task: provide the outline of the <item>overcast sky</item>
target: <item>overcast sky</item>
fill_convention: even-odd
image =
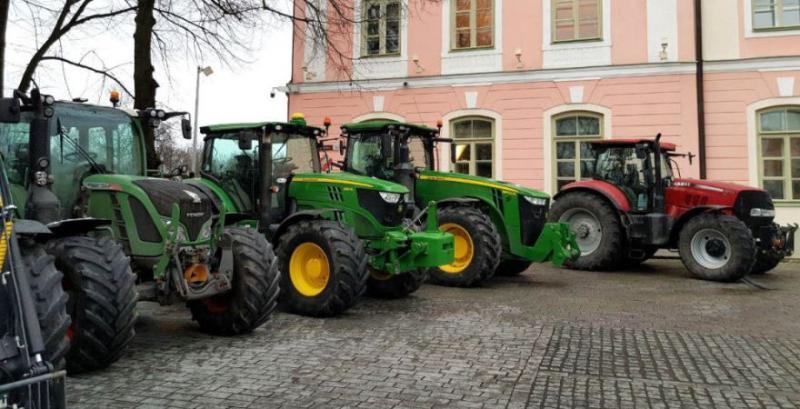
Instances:
[[[171,81],[164,73],[161,64],[156,64],[156,77],[160,84],[157,97],[158,102],[174,110],[194,112],[196,65],[211,65],[214,71],[210,77],[201,77],[199,124],[203,125],[211,123],[287,119],[287,102],[284,94],[280,93],[273,100],[269,96],[270,88],[284,85],[290,80],[291,64],[291,25],[284,21],[271,21],[264,24],[264,29],[253,33],[252,53],[243,57],[250,61],[227,66],[214,58],[200,62],[181,53],[170,58]],[[133,92],[133,65],[132,24],[133,14],[126,20],[117,22],[110,27],[96,27],[76,34],[63,43],[64,55],[74,59],[84,58],[86,64],[101,67],[114,67],[113,71]],[[86,98],[93,103],[108,104],[108,91],[120,88],[99,76],[55,62],[48,62],[37,71],[36,80],[43,90],[59,99]],[[18,84],[19,78],[38,42],[32,27],[33,20],[19,0],[11,0],[10,24],[7,35],[5,97]],[[132,100],[123,98],[123,105],[132,107]]]

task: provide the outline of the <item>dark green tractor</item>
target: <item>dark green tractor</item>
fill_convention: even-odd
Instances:
[[[183,300],[203,331],[216,334],[237,334],[250,331],[266,321],[276,304],[278,285],[277,264],[271,245],[254,230],[233,225],[214,195],[203,187],[163,178],[147,177],[144,159],[144,126],[156,126],[173,115],[154,108],[137,112],[73,102],[57,102],[34,91],[29,98],[18,94],[14,99],[3,99],[3,106],[16,113],[16,120],[0,125],[0,151],[6,158],[13,199],[20,216],[38,221],[39,236],[64,276],[64,288],[70,296],[69,311],[72,321],[69,333],[73,343],[66,363],[71,371],[82,371],[105,367],[118,358],[133,336],[137,300],[158,301],[161,305]],[[182,128],[191,129],[185,121]]]
[[[454,163],[457,151],[465,147],[449,139],[439,138],[439,130],[423,126],[389,121],[373,121],[344,125],[342,147],[346,147],[345,161],[340,165],[345,172],[392,181],[409,188],[413,201],[409,204],[418,209],[430,200],[439,203],[439,229],[455,235],[455,257],[454,262],[431,269],[431,279],[440,284],[456,286],[473,286],[495,275],[516,275],[526,270],[532,263],[551,261],[558,266],[580,255],[574,236],[564,223],[545,223],[550,200],[549,195],[516,184],[463,174],[435,171],[437,143],[451,143],[451,159]]]
[[[428,230],[405,218],[409,197],[407,188],[392,182],[345,173],[334,174],[322,173],[320,169],[320,138],[326,134],[323,129],[308,126],[299,114],[288,123],[272,122],[207,126],[201,129],[205,136],[205,148],[200,179],[192,183],[203,183],[219,197],[226,212],[243,224],[256,225],[277,248],[282,272],[282,299],[291,311],[314,316],[329,316],[340,313],[352,306],[365,290],[379,297],[402,297],[416,291],[426,278],[425,268],[452,262],[453,236],[437,231],[435,204],[431,203],[427,216]]]

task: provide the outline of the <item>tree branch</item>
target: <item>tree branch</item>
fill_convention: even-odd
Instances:
[[[41,61],[51,60],[54,61],[58,61],[99,74],[110,79],[119,85],[124,92],[132,98],[134,97],[133,95],[122,82],[115,76],[106,70],[104,69],[99,69],[83,64],[79,62],[72,61],[63,57],[57,56],[45,56],[41,58]]]

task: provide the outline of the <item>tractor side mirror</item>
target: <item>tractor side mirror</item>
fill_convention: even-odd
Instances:
[[[342,139],[339,142],[339,152],[340,156],[344,157],[346,149],[346,140]]]
[[[2,98],[0,101],[0,123],[17,123],[21,121],[21,116],[20,114],[21,110],[20,103],[19,99],[15,98]]]
[[[251,150],[253,145],[252,140],[251,138],[243,137],[242,137],[238,139],[238,145],[239,149],[243,151],[247,151]]]
[[[187,140],[191,140],[192,138],[192,127],[191,120],[186,118],[182,118],[184,119],[181,119],[181,125],[182,137]]]
[[[385,136],[382,142],[381,147],[381,155],[384,160],[389,160],[393,158],[392,139],[392,134]]]

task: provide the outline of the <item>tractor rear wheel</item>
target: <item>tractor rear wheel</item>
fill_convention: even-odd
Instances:
[[[365,290],[369,272],[367,268],[367,256],[361,240],[349,229],[340,223],[326,220],[302,220],[290,226],[280,238],[277,250],[281,274],[281,290],[280,300],[290,311],[298,314],[319,317],[325,317],[337,315],[355,305]]]
[[[570,229],[575,235],[581,254],[579,258],[569,263],[569,267],[581,270],[605,270],[617,267],[623,253],[625,239],[623,229],[616,211],[607,201],[595,194],[580,192],[566,194],[554,202],[549,214],[549,220],[553,222],[562,222],[570,225]]]
[[[501,241],[498,231],[489,216],[472,206],[445,206],[439,210],[438,218],[440,231],[454,234],[454,244],[455,258],[452,263],[429,269],[431,281],[437,284],[448,286],[467,287],[476,285],[492,277],[499,263],[501,254]]]
[[[374,270],[370,268],[370,276],[367,282],[367,293],[373,297],[382,298],[393,299],[405,297],[419,289],[426,280],[428,276],[427,269],[417,269],[400,273],[394,275],[390,275],[384,272]]]
[[[118,359],[134,336],[135,330],[137,293],[135,287],[135,276],[131,270],[129,258],[125,255],[121,246],[107,238],[97,238],[85,236],[74,236],[48,242],[48,252],[56,258],[56,267],[64,273],[63,285],[69,296],[67,307],[72,320],[69,332],[71,345],[67,360],[67,368],[70,373],[78,373],[105,368]]]
[[[223,232],[232,239],[233,269],[232,290],[206,299],[192,301],[188,303],[193,319],[197,321],[203,332],[218,335],[236,335],[250,332],[268,320],[277,303],[280,276],[278,268],[278,262],[271,245],[262,234],[250,228],[230,227]]]
[[[505,259],[500,262],[497,269],[495,273],[496,276],[515,276],[519,275],[528,269],[532,263],[532,261],[517,259]]]
[[[766,251],[768,252],[763,252],[757,255],[755,263],[750,272],[750,274],[755,275],[761,275],[766,273],[773,269],[783,260],[783,256],[773,251]]]
[[[67,306],[68,298],[62,287],[63,274],[55,267],[53,256],[47,254],[42,246],[34,243],[25,243],[25,240],[20,240],[20,252],[22,256],[24,267],[29,277],[31,289],[45,347],[44,360],[50,363],[57,369],[62,369],[65,364],[65,359],[69,349],[70,342],[68,336],[68,330],[70,326],[70,318],[67,312]]]
[[[701,279],[713,281],[730,282],[737,281],[750,272],[755,262],[756,252],[755,243],[750,231],[744,223],[735,217],[718,214],[705,213],[697,216],[688,221],[681,230],[679,240],[679,251],[683,263],[692,275]]]

